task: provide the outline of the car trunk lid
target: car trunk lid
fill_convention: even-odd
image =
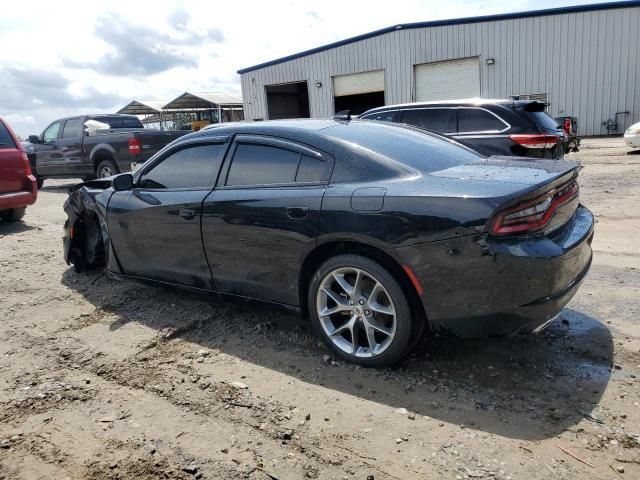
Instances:
[[[494,192],[494,196],[490,199],[494,207],[494,213],[489,224],[494,235],[511,235],[541,231],[548,233],[559,228],[569,220],[579,205],[577,179],[581,166],[580,162],[573,161],[537,160],[515,157],[489,157],[491,158],[431,173],[436,177],[454,178],[458,180],[464,180],[475,187],[470,191],[478,191],[477,185],[495,184],[493,188],[481,190]],[[496,221],[500,221],[504,228],[500,229]]]

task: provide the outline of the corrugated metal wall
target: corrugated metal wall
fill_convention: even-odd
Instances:
[[[550,112],[554,116],[568,114],[579,117],[579,127],[581,135],[596,135],[608,133],[602,123],[619,111],[630,110],[630,114],[619,118],[625,127],[640,119],[640,7],[635,7],[483,22],[466,24],[399,30],[388,33],[242,74],[241,81],[246,119],[267,119],[265,85],[308,80],[311,117],[327,117],[333,115],[332,76],[381,69],[385,69],[385,102],[391,104],[414,101],[414,64],[476,56],[480,57],[482,97],[501,98],[516,94],[549,93]],[[495,58],[495,65],[486,65],[486,58]],[[322,82],[322,87],[316,88],[316,81]]]

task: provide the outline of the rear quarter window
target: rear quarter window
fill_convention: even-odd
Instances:
[[[6,149],[7,148],[16,148],[16,145],[12,137],[4,123],[0,122],[0,148]]]
[[[500,132],[508,128],[508,125],[491,113],[485,110],[477,108],[460,108],[458,111],[458,133],[479,133]]]

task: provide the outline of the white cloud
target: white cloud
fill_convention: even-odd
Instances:
[[[228,2],[203,2],[198,0],[141,2],[118,0],[107,2],[90,2],[74,0],[62,4],[50,1],[4,2],[0,22],[0,114],[23,136],[37,132],[57,117],[83,113],[113,111],[135,98],[169,100],[187,90],[240,93],[238,69],[394,24],[559,6],[551,0],[465,0],[453,3],[437,1],[400,0],[386,2],[327,0],[316,2],[287,0]],[[563,4],[575,4],[570,0],[562,0]]]

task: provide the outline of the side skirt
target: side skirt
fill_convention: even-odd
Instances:
[[[120,278],[137,281],[141,283],[154,284],[177,288],[184,290],[191,291],[195,293],[213,295],[224,297],[236,298],[259,303],[268,303],[302,315],[302,311],[300,306],[292,305],[268,300],[258,299],[237,294],[230,293],[188,286],[176,283],[136,276],[129,275],[115,272],[105,269],[108,274],[118,278]]]

